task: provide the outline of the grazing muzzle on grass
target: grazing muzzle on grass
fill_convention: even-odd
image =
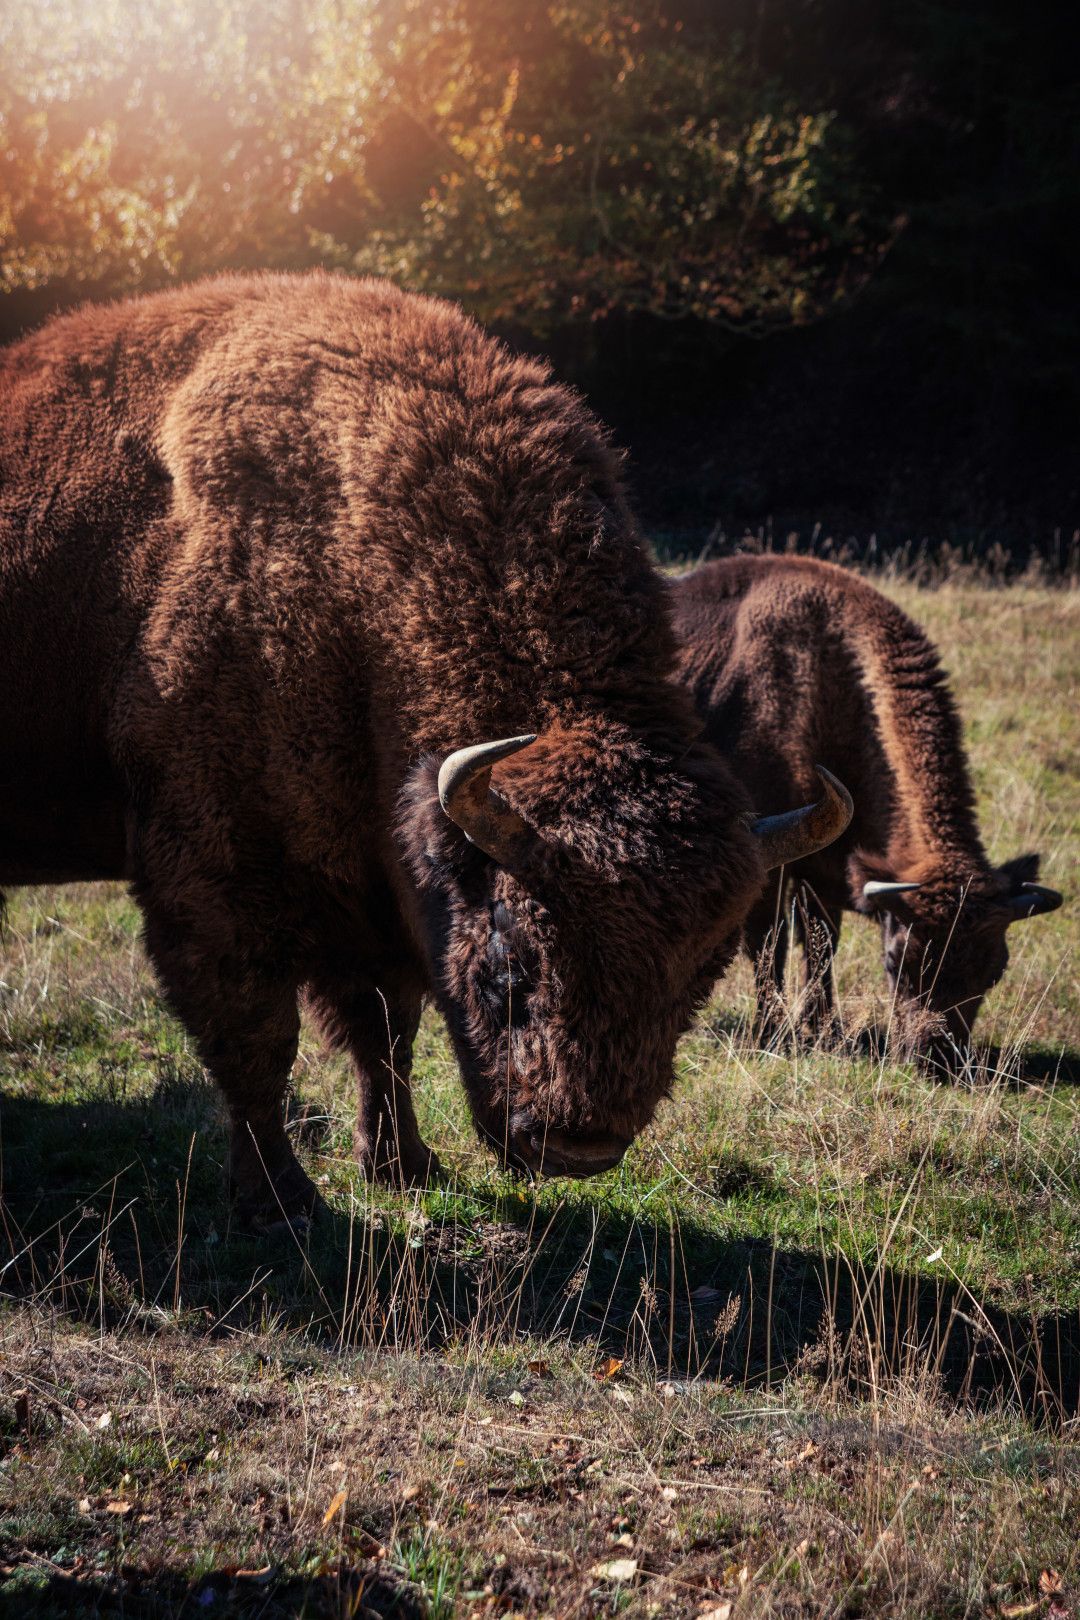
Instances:
[[[837,835],[851,811],[840,784],[825,776],[822,804],[781,817],[755,819],[743,792],[711,749],[686,743],[674,759],[624,728],[592,720],[566,729],[456,751],[439,765],[429,760],[414,772],[406,792],[401,828],[422,903],[434,997],[447,1022],[478,1132],[509,1167],[532,1173],[589,1176],[613,1167],[671,1089],[676,1041],[736,951],[744,918],[762,890],[767,866]]]

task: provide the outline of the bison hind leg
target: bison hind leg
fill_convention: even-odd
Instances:
[[[770,889],[750,914],[745,925],[745,946],[753,964],[756,996],[756,1004],[752,1033],[755,1044],[765,1050],[781,1050],[793,1041],[795,1031],[785,992],[785,978],[789,941],[789,929],[781,898],[775,887]]]

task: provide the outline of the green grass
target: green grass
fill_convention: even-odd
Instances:
[[[445,1036],[430,1015],[419,1033],[416,1083],[421,1126],[453,1173],[448,1186],[404,1198],[359,1185],[351,1162],[352,1078],[306,1032],[296,1073],[298,1141],[335,1214],[309,1245],[257,1242],[233,1231],[223,1193],[221,1113],[182,1032],[161,1006],[138,943],[138,913],[120,889],[90,886],[12,894],[0,959],[0,1290],[0,1592],[21,1612],[339,1614],[699,1614],[943,1614],[1072,1613],[1079,1585],[1080,1462],[1075,1444],[1080,1318],[1080,721],[1080,596],[1023,588],[890,589],[939,642],[961,700],[990,854],[1042,850],[1045,879],[1067,893],[1061,912],[1013,928],[1011,970],[988,1000],[977,1032],[989,1051],[971,1084],[945,1088],[888,1059],[754,1050],[750,971],[738,963],[680,1049],[677,1093],[617,1170],[593,1182],[523,1186],[500,1174],[473,1136]],[[843,1018],[851,1033],[888,1014],[873,930],[848,918],[838,966]],[[637,1566],[622,1582],[595,1570],[619,1558]],[[1057,1571],[1065,1594],[1038,1590],[1041,1572]]]

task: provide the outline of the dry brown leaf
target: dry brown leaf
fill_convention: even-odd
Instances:
[[[1050,1569],[1044,1569],[1040,1574],[1038,1582],[1038,1589],[1041,1595],[1048,1596],[1061,1593],[1063,1589],[1062,1579],[1058,1571]]]
[[[608,1355],[603,1361],[596,1371],[594,1376],[601,1381],[614,1378],[620,1371],[623,1365],[623,1359]]]
[[[550,1378],[552,1375],[550,1364],[545,1360],[541,1358],[538,1358],[527,1361],[527,1369],[536,1376],[543,1378]]]
[[[95,1422],[95,1428],[101,1432],[110,1426],[112,1421],[112,1414],[108,1411],[104,1411]]]
[[[108,1501],[106,1505],[106,1511],[112,1515],[121,1516],[125,1516],[131,1512],[134,1506],[131,1502],[121,1499],[114,1499]]]
[[[729,1620],[733,1610],[732,1602],[722,1602],[717,1605],[698,1611],[698,1620]]]
[[[1021,1602],[1009,1605],[1001,1606],[998,1611],[1003,1620],[1019,1620],[1023,1617],[1036,1613],[1039,1607],[1038,1602]]]
[[[322,1522],[324,1527],[330,1524],[333,1519],[344,1507],[347,1500],[347,1492],[343,1489],[339,1489],[333,1496],[329,1505],[324,1514]]]

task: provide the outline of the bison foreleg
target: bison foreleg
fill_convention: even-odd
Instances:
[[[261,961],[233,930],[205,933],[180,921],[175,912],[159,908],[143,889],[140,895],[146,921],[146,944],[168,999],[193,1038],[202,1061],[224,1094],[230,1120],[229,1185],[241,1223],[262,1231],[287,1222],[294,1225],[312,1214],[321,1201],[315,1187],[299,1164],[286,1133],[284,1102],[290,1072],[296,1054],[300,1027],[296,984],[283,981],[277,968]]]
[[[438,1179],[442,1172],[438,1158],[421,1137],[410,1091],[412,1048],[419,1021],[420,995],[402,990],[370,990],[326,980],[312,983],[307,990],[307,1000],[329,1043],[351,1055],[357,1071],[358,1105],[354,1142],[359,1168],[369,1179],[392,1184],[419,1185]]]

